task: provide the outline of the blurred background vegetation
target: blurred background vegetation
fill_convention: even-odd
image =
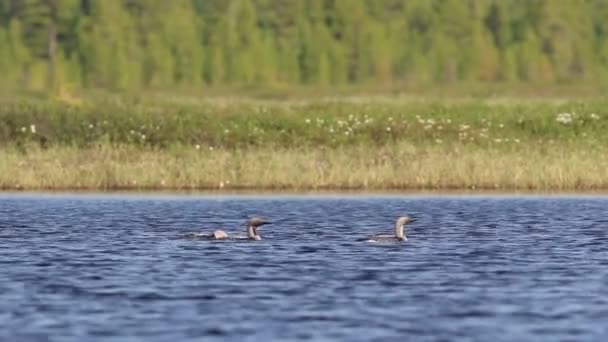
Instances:
[[[608,79],[608,1],[596,0],[252,0],[0,0],[0,89],[52,90],[94,88],[118,90],[165,89],[197,89],[201,86],[366,85],[371,87],[399,84],[426,85],[465,82],[541,82],[547,84],[579,83],[599,84]]]
[[[474,189],[590,190],[608,188],[608,25],[608,0],[0,0],[0,189],[244,189]]]

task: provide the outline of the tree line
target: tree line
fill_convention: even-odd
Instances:
[[[52,89],[60,87],[126,89],[211,86],[218,85],[255,85],[310,84],[314,85],[420,83],[469,82],[597,82],[608,78],[608,1],[600,0],[231,0],[0,0],[0,86],[24,89]]]

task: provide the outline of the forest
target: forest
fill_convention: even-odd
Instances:
[[[43,90],[100,88],[114,90],[164,89],[243,85],[338,85],[437,84],[464,82],[512,82],[552,84],[575,83],[599,84],[608,77],[608,1],[594,0],[242,0],[0,0],[0,89]]]

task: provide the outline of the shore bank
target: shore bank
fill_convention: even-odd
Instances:
[[[0,188],[6,190],[257,190],[438,190],[476,189],[481,190],[531,190],[548,191],[565,190],[597,190],[608,189],[608,149],[578,149],[574,147],[523,146],[511,149],[485,149],[459,145],[419,147],[404,142],[380,147],[356,146],[331,149],[316,149],[256,148],[245,150],[204,150],[193,148],[149,149],[126,145],[99,145],[87,148],[72,147],[30,148],[25,152],[15,147],[0,149]]]
[[[124,96],[88,96],[76,98],[56,98],[4,97],[0,104],[0,188],[6,190],[205,190],[307,191],[332,190],[384,191],[391,190],[496,190],[583,191],[608,189],[608,101],[603,96],[557,100],[553,98],[454,98],[391,96],[357,96],[313,99],[263,100],[253,98],[142,96],[129,98]]]

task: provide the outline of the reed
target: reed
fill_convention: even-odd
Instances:
[[[346,189],[376,190],[389,189],[468,189],[589,190],[608,189],[608,148],[583,148],[579,145],[554,144],[526,145],[509,149],[482,148],[463,144],[418,146],[407,142],[380,146],[358,145],[335,148],[301,148],[259,147],[247,149],[197,149],[186,145],[162,149],[123,145],[100,144],[84,148],[63,146],[44,149],[29,145],[26,151],[16,146],[0,148],[0,188],[7,189],[49,190],[76,189],[104,190],[129,189],[196,189],[200,190],[221,189],[293,190]]]

